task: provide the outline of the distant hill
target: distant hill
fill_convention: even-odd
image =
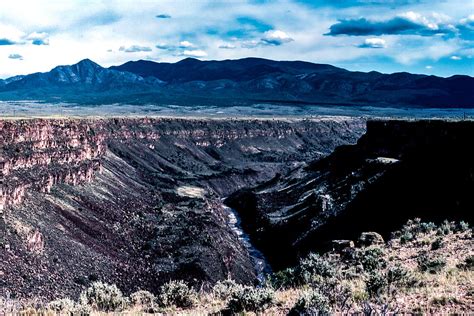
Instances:
[[[0,100],[16,99],[57,100],[84,103],[134,103],[232,105],[238,104],[271,103],[390,106],[395,107],[474,107],[474,78],[467,76],[454,76],[447,78],[406,73],[383,74],[378,72],[354,72],[328,65],[297,61],[278,61],[256,58],[246,58],[237,60],[205,61],[189,58],[174,63],[160,63],[141,60],[128,62],[122,65],[104,68],[87,59],[70,66],[59,66],[46,73],[37,73],[25,76],[19,76],[0,81]]]

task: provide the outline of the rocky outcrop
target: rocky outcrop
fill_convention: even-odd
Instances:
[[[118,146],[128,146],[122,144],[131,142],[142,141],[151,152],[164,143],[184,150],[189,144],[201,148],[220,148],[231,143],[246,140],[234,150],[245,156],[265,156],[268,152],[269,160],[275,159],[271,143],[266,145],[261,139],[277,139],[281,157],[300,150],[299,156],[322,155],[340,142],[353,141],[355,135],[363,129],[358,122],[350,120],[341,123],[331,122],[320,124],[309,121],[301,121],[296,124],[284,121],[258,120],[223,120],[219,121],[205,120],[151,119],[128,119],[124,118],[104,120],[46,120],[0,121],[0,129],[2,133],[0,137],[0,172],[2,184],[0,191],[0,209],[12,204],[20,203],[28,189],[44,192],[50,192],[52,186],[58,183],[63,183],[75,185],[90,182],[95,172],[100,170],[100,161],[106,152],[108,144],[114,143]],[[217,152],[205,153],[200,153],[209,165],[216,165],[218,161]],[[331,139],[332,135],[323,135],[330,132],[334,125],[340,129],[336,138]],[[285,145],[291,147],[289,151],[285,153]],[[322,138],[317,140],[311,139],[313,136]],[[222,185],[215,183],[216,190]],[[257,139],[257,143],[252,143],[252,139]],[[306,153],[302,153],[306,149],[311,149]],[[159,153],[164,156],[170,153]],[[274,173],[281,170],[271,170]],[[210,171],[207,176],[213,176]]]
[[[255,243],[277,269],[293,263],[299,255],[309,251],[331,249],[331,240],[338,239],[356,240],[362,231],[378,231],[386,239],[389,233],[412,217],[419,217],[425,220],[440,221],[446,218],[473,221],[474,202],[470,194],[474,189],[474,155],[471,149],[474,123],[470,121],[454,122],[434,120],[430,121],[368,121],[367,132],[355,145],[340,146],[330,155],[297,170],[284,177],[252,190],[241,191],[228,198],[227,203],[239,212]],[[371,236],[380,242],[384,239]]]
[[[9,205],[21,203],[26,193],[30,189],[42,192],[50,192],[52,186],[58,183],[65,183],[75,185],[91,181],[95,171],[100,170],[100,158],[104,155],[106,150],[105,135],[101,133],[96,133],[94,126],[75,121],[47,120],[33,120],[29,121],[0,121],[0,173],[1,177],[0,198],[0,210]]]

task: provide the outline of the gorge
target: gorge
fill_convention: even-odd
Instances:
[[[18,297],[42,297],[49,299],[62,295],[74,297],[92,280],[106,280],[130,291],[144,288],[152,291],[171,278],[181,278],[195,285],[210,283],[229,277],[243,283],[254,283],[256,276],[252,261],[247,251],[228,224],[228,214],[220,200],[239,189],[253,186],[278,177],[316,158],[328,155],[339,145],[355,142],[365,132],[365,120],[350,118],[283,119],[171,119],[137,118],[4,120],[0,122],[1,136],[1,163],[2,175],[0,193],[2,215],[0,224],[2,237],[0,296],[8,294]],[[189,185],[199,189],[192,191]]]

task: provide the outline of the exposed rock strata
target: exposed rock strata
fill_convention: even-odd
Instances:
[[[65,295],[74,296],[92,280],[98,279],[118,284],[129,291],[144,288],[152,290],[171,278],[183,278],[194,284],[232,277],[244,283],[252,283],[255,277],[249,256],[227,224],[227,217],[220,203],[222,197],[240,188],[257,184],[302,165],[311,158],[324,156],[341,144],[354,142],[364,130],[364,121],[352,119],[294,120],[250,120],[138,119],[121,118],[115,119],[68,120],[59,119],[43,120],[1,121],[1,202],[5,207],[0,223],[1,234],[0,271],[5,277],[0,280],[0,296],[10,289],[18,296],[41,296],[47,298]],[[204,189],[204,197],[189,198],[179,195],[176,189],[184,185],[193,185]]]

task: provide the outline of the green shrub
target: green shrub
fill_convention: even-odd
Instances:
[[[164,307],[172,307],[172,306],[184,308],[188,308],[192,307],[196,304],[197,300],[197,295],[196,291],[188,286],[185,282],[181,281],[170,281],[162,286],[158,298],[160,304]]]
[[[293,268],[288,268],[284,270],[282,270],[272,274],[269,280],[272,287],[278,289],[285,289],[298,286],[298,278],[296,274],[296,270]]]
[[[303,283],[308,283],[313,281],[317,281],[322,278],[326,278],[331,277],[335,275],[336,271],[335,267],[328,261],[319,255],[315,253],[310,253],[306,258],[302,259],[296,269],[296,274],[298,279]]]
[[[149,313],[154,313],[156,309],[157,305],[156,302],[156,298],[153,294],[148,291],[142,290],[141,290],[131,294],[130,298],[131,304],[135,307],[139,307],[141,311]]]
[[[397,288],[412,288],[420,284],[416,276],[406,269],[402,267],[397,265],[398,266],[390,267],[386,272],[386,277],[389,288],[391,294],[395,294],[391,291],[393,291]]]
[[[376,272],[372,272],[374,273],[369,274],[368,278],[366,282],[366,289],[368,294],[372,297],[377,297],[381,295],[381,292],[385,290],[388,285],[387,279],[385,275],[382,273]]]
[[[444,243],[443,244],[443,239],[440,237],[436,238],[432,243],[431,246],[431,250],[437,250],[443,247]]]
[[[328,299],[324,295],[317,291],[313,290],[308,290],[303,292],[291,310],[289,315],[320,315],[329,314],[330,305]]]
[[[228,302],[227,307],[230,311],[234,313],[238,313],[247,311],[252,312],[258,312],[263,311],[273,305],[275,300],[275,295],[273,290],[269,288],[257,288],[248,286],[244,286],[231,294],[230,298]]]
[[[89,305],[81,304],[76,304],[75,310],[71,313],[69,314],[76,316],[87,316],[92,314],[92,309]]]
[[[465,232],[470,230],[470,226],[469,223],[462,221],[460,221],[458,225],[457,230],[461,232]]]
[[[442,224],[438,227],[437,231],[437,235],[441,236],[443,235],[447,235],[449,234],[457,231],[457,227],[458,225],[454,222],[449,222],[448,220],[444,220]]]
[[[76,302],[68,298],[62,298],[64,299],[59,299],[52,301],[47,304],[47,309],[55,312],[59,314],[68,314],[73,313],[76,309]]]
[[[81,293],[80,299],[83,304],[89,305],[95,309],[108,312],[111,311],[121,311],[126,307],[127,303],[127,299],[123,296],[122,292],[118,289],[116,285],[111,285],[98,281],[91,284],[91,286]]]
[[[235,281],[228,279],[229,280],[219,281],[213,286],[212,292],[213,290],[213,295],[218,298],[223,300],[227,300],[235,291],[237,291],[242,288],[242,285],[236,283]]]
[[[434,231],[436,229],[436,225],[434,223],[430,222],[424,222],[420,223],[420,231],[424,233],[428,233]]]
[[[458,268],[466,270],[474,270],[474,255],[469,255],[464,261],[464,262],[457,265]]]
[[[435,258],[431,259],[429,258],[425,255],[418,257],[418,267],[420,271],[424,272],[428,272],[434,274],[440,272],[446,265],[446,260],[440,257]]]
[[[380,269],[386,267],[386,261],[383,257],[384,253],[382,249],[378,247],[374,247],[372,248],[367,248],[359,250],[356,255],[358,261],[363,267],[365,271],[369,272]]]
[[[415,235],[414,235],[410,232],[403,232],[403,233],[400,237],[400,242],[401,244],[405,244],[409,242],[414,240],[415,239]]]
[[[386,273],[387,281],[389,285],[396,284],[407,284],[409,280],[409,273],[407,270],[400,266],[395,266],[389,268]]]
[[[408,220],[406,224],[402,228],[401,230],[393,233],[393,238],[400,238],[400,243],[403,244],[415,240],[419,234],[425,233],[430,233],[436,229],[436,225],[431,222],[421,222],[421,218],[416,218],[412,220]]]

